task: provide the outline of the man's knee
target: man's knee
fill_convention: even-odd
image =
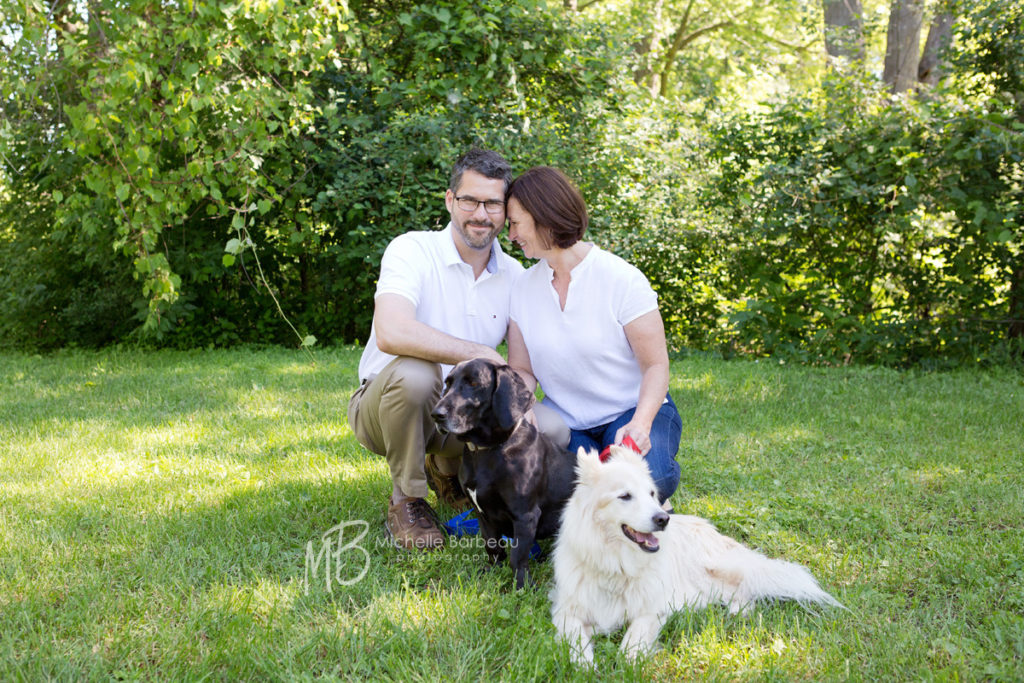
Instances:
[[[398,357],[384,371],[390,373],[387,393],[394,393],[403,397],[407,401],[418,403],[425,403],[429,401],[436,401],[440,394],[443,385],[440,365],[421,359],[409,357]]]

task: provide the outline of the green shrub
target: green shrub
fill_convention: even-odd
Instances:
[[[731,346],[748,352],[789,355],[812,360],[851,360],[900,365],[935,356],[973,361],[1010,337],[1012,321],[1024,317],[1011,292],[1020,285],[1020,254],[1024,237],[1019,222],[1021,152],[1024,135],[1007,110],[984,112],[952,94],[930,99],[890,101],[887,96],[853,82],[834,81],[822,95],[794,98],[773,106],[765,113],[728,118],[712,130],[711,154],[719,169],[703,200],[732,227],[733,251],[729,258],[731,291],[723,293],[730,304]]]

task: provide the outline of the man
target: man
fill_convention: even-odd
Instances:
[[[509,298],[513,281],[524,268],[501,250],[495,239],[505,224],[505,192],[511,180],[511,166],[494,151],[474,149],[459,158],[453,169],[444,200],[451,219],[444,231],[413,231],[396,237],[385,251],[377,284],[372,330],[358,367],[361,384],[349,403],[349,422],[360,444],[388,459],[393,488],[387,510],[386,528],[395,543],[406,548],[434,549],[445,543],[435,514],[425,500],[429,484],[441,498],[455,507],[465,500],[456,476],[463,445],[453,437],[439,433],[429,415],[440,395],[444,378],[455,363],[478,356],[506,362],[494,348],[506,337],[509,317]],[[563,445],[568,442],[568,430],[562,423],[548,428],[541,427]]]

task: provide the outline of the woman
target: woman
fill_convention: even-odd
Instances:
[[[571,429],[570,450],[574,452],[581,446],[599,451],[630,437],[647,460],[663,503],[677,488],[681,469],[675,459],[681,434],[681,418],[668,392],[669,364],[663,324],[654,292],[643,273],[617,256],[581,239],[587,226],[587,208],[578,190],[562,172],[550,167],[534,167],[514,180],[506,194],[511,239],[522,248],[526,257],[540,261],[518,277],[513,287],[508,340],[509,362],[533,389],[539,381],[545,395],[544,402],[562,417]]]

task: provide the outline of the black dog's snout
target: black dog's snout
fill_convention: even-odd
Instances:
[[[654,515],[653,520],[656,527],[660,530],[664,530],[669,522],[670,518],[669,514],[663,511],[660,511]]]
[[[439,425],[443,425],[447,420],[448,412],[444,406],[439,402],[433,409],[430,415],[433,421]]]

